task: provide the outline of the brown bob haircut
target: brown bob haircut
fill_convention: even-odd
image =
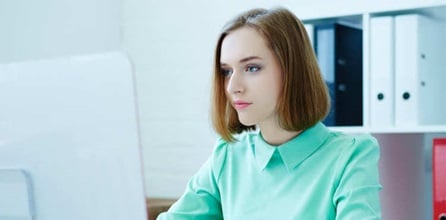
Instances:
[[[215,51],[212,103],[211,115],[214,128],[219,135],[225,140],[229,142],[236,141],[232,134],[237,134],[245,131],[255,129],[255,126],[246,126],[240,123],[238,119],[237,113],[231,105],[225,94],[225,77],[221,72],[220,59],[222,43],[226,36],[233,31],[242,27],[247,27],[254,28],[262,35],[275,56],[281,68],[283,76],[283,85],[276,108],[278,116],[279,125],[286,130],[293,131],[297,131],[304,130],[314,125],[325,118],[328,113],[330,106],[330,99],[326,85],[321,75],[317,60],[303,24],[293,13],[286,9],[282,8],[270,9],[253,9],[245,12],[236,17],[224,26],[217,43]]]

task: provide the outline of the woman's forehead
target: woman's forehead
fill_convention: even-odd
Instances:
[[[243,27],[232,31],[226,35],[222,42],[221,48],[220,61],[222,63],[237,63],[247,58],[252,57],[257,57],[263,59],[268,59],[272,58],[272,53],[267,44],[262,34],[259,33],[256,29],[249,27]]]

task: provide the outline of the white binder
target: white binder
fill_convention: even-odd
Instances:
[[[442,94],[444,91],[445,77],[441,69],[443,64],[442,52],[444,52],[441,47],[444,43],[444,36],[442,28],[435,20],[420,15],[412,14],[407,15],[400,15],[395,17],[395,105],[395,120],[396,126],[406,126],[429,125],[441,124],[445,122],[444,111],[444,98]]]
[[[394,125],[394,18],[391,16],[385,16],[381,17],[374,17],[370,19],[370,88],[371,92],[370,119],[371,126],[376,127],[386,127]]]

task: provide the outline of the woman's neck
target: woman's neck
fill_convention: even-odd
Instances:
[[[258,125],[263,138],[267,143],[274,146],[278,146],[283,144],[287,142],[295,137],[301,133],[301,131],[288,131],[280,127],[278,124],[274,123],[274,125],[272,124],[267,124],[269,125],[264,124],[260,124]]]

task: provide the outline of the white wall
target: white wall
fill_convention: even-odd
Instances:
[[[87,53],[106,51],[120,48],[120,40],[121,0],[81,0],[71,1],[49,0],[32,1],[26,0],[0,0],[0,25],[1,29],[0,40],[0,63],[5,63],[13,61],[36,59],[69,55]]]

